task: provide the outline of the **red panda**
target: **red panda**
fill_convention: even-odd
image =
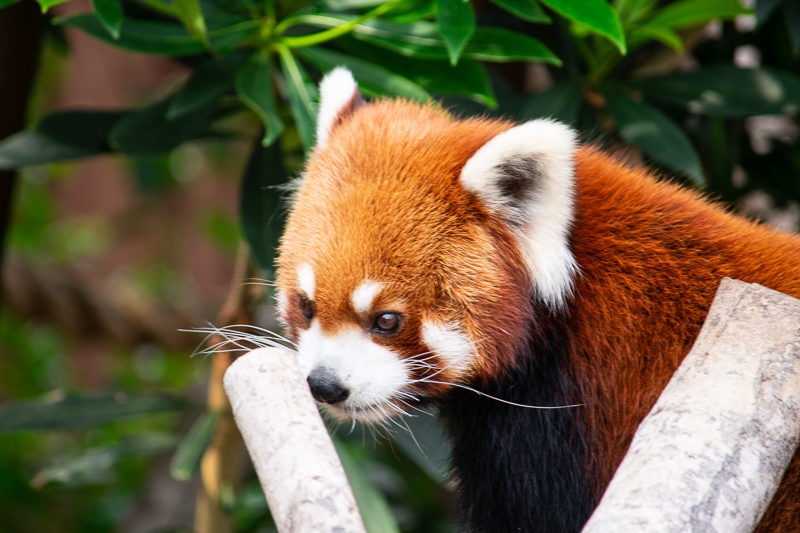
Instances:
[[[377,421],[428,404],[437,406],[453,444],[452,467],[464,528],[476,532],[580,531],[625,453],[635,431],[695,340],[721,277],[730,276],[800,297],[800,236],[784,234],[735,216],[695,192],[658,179],[645,170],[627,166],[592,147],[579,145],[574,130],[550,119],[517,124],[490,118],[458,119],[437,106],[398,100],[363,101],[349,72],[338,68],[322,80],[317,142],[292,203],[277,262],[278,306],[313,394],[335,418]],[[760,531],[800,531],[800,463],[796,454],[760,527]],[[574,407],[559,409],[528,409],[494,400],[487,395],[521,405]]]

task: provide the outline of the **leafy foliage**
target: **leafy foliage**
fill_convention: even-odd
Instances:
[[[77,109],[49,114],[28,130],[0,140],[0,169],[27,167],[110,153],[130,155],[138,166],[156,161],[194,139],[229,139],[230,117],[248,114],[256,126],[235,131],[232,136],[246,137],[258,128],[241,180],[240,227],[260,270],[269,272],[282,222],[281,189],[314,143],[318,80],[332,67],[346,64],[368,96],[397,96],[424,101],[434,97],[460,113],[496,113],[524,120],[548,115],[572,124],[596,141],[626,146],[669,175],[708,188],[730,201],[757,188],[773,193],[779,202],[800,201],[800,162],[795,139],[773,138],[770,150],[756,150],[741,133],[751,116],[778,115],[796,123],[800,105],[800,4],[791,0],[759,0],[753,12],[736,0],[583,0],[494,0],[489,4],[458,0],[287,0],[256,2],[249,0],[92,0],[93,11],[51,20],[59,28],[74,28],[120,49],[170,58],[192,69],[183,85],[136,109]],[[67,458],[59,456],[36,476],[39,484],[85,487],[109,482],[108,466],[177,447],[171,467],[175,478],[192,478],[216,422],[217,413],[203,413],[185,438],[162,432],[121,439],[115,426],[121,419],[148,420],[152,411],[184,412],[187,406],[171,397],[118,392],[101,395],[66,395],[58,399],[9,402],[0,408],[0,430],[23,442],[30,431],[85,431],[86,426],[108,432],[108,437]],[[438,429],[412,420],[413,433],[427,450],[424,454],[409,432],[396,435],[394,451],[384,445],[368,453],[347,435],[336,440],[370,531],[450,531],[438,497],[446,446]],[[270,526],[258,485],[244,488],[232,510],[241,531]],[[0,493],[34,499],[19,472],[6,476],[0,469]],[[743,46],[760,52],[758,65],[738,66],[732,59]],[[755,28],[741,30],[733,21],[755,16]],[[713,20],[720,30],[712,39],[699,29]],[[531,92],[525,76],[532,72],[543,78]],[[64,0],[37,0],[44,13]],[[734,167],[747,175],[745,184],[733,184]],[[20,0],[0,0],[1,8]]]

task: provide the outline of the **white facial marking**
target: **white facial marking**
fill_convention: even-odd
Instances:
[[[286,291],[281,290],[276,297],[276,303],[277,317],[285,327],[287,325],[284,319],[288,313],[289,300]]]
[[[314,296],[315,282],[315,276],[312,268],[309,264],[305,263],[299,266],[297,271],[298,287],[305,293],[306,297],[313,300]]]
[[[342,67],[337,67],[326,75],[320,83],[320,103],[317,121],[316,146],[321,147],[326,144],[331,130],[340,113],[354,98],[358,98],[358,87],[350,71]]]
[[[470,340],[460,327],[454,324],[441,324],[426,321],[421,325],[422,341],[435,353],[443,358],[447,369],[458,376],[470,370],[475,355]]]
[[[395,400],[398,392],[409,384],[410,379],[408,373],[399,356],[390,350],[373,342],[361,329],[353,328],[342,331],[330,336],[323,333],[318,320],[314,320],[309,328],[299,334],[298,345],[298,362],[307,377],[316,367],[325,367],[333,371],[340,380],[350,391],[348,398],[340,404],[326,406],[328,412],[341,419],[347,419],[353,417],[366,421],[376,421],[399,412],[399,404],[396,409],[391,407],[388,402]]]
[[[512,223],[520,249],[533,281],[535,293],[542,301],[556,308],[564,307],[572,291],[573,280],[579,269],[568,244],[569,231],[574,217],[574,155],[576,144],[575,132],[566,125],[547,119],[539,119],[522,124],[497,135],[478,150],[464,166],[460,179],[465,188],[478,196],[490,210]],[[535,163],[538,171],[530,185],[533,191],[523,202],[515,202],[502,188],[502,165],[527,160]]]
[[[351,300],[354,310],[359,314],[363,314],[370,310],[374,299],[383,287],[382,283],[369,280],[366,280],[359,285],[353,292],[351,296]]]

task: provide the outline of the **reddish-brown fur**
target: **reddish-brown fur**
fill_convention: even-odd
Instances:
[[[278,285],[292,295],[298,291],[294,277],[299,263],[313,263],[318,282],[315,297],[319,321],[326,332],[362,320],[350,310],[348,296],[364,279],[395,280],[384,299],[387,306],[411,312],[414,321],[400,339],[385,342],[406,357],[425,352],[417,323],[428,316],[461,318],[478,353],[475,382],[502,374],[529,339],[524,325],[533,312],[528,279],[510,230],[458,184],[460,170],[477,149],[512,123],[481,119],[455,120],[442,110],[399,101],[382,101],[362,107],[337,124],[328,145],[311,159],[281,246]],[[576,151],[576,212],[569,242],[580,270],[566,320],[570,334],[566,353],[584,405],[579,416],[587,444],[586,468],[596,497],[602,492],[625,453],[636,429],[693,343],[723,275],[760,284],[800,298],[800,238],[769,229],[733,215],[694,192],[654,178],[644,169],[628,167],[588,146]],[[758,531],[800,531],[800,464],[796,455],[777,495]],[[291,303],[287,321],[293,335],[304,325]],[[441,386],[418,387],[431,397],[445,392]],[[540,316],[533,321],[545,324],[550,317]]]

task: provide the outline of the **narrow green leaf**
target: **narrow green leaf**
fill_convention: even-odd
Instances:
[[[475,14],[469,0],[437,0],[438,13],[437,17],[438,29],[446,45],[451,64],[456,65],[463,50],[475,30]]]
[[[199,0],[174,0],[173,5],[178,16],[190,33],[203,42],[207,44],[208,40],[206,25],[200,6]]]
[[[170,472],[173,478],[179,481],[185,481],[191,479],[197,471],[206,449],[212,438],[220,416],[220,411],[207,411],[200,416],[186,435],[181,441],[170,463]]]
[[[131,154],[144,155],[154,155],[166,153],[188,140],[200,137],[205,134],[216,110],[216,106],[210,105],[191,113],[186,113],[176,118],[169,118],[166,114],[172,102],[168,99],[145,108],[132,112],[115,124],[110,133],[109,140],[111,145],[115,150]]]
[[[0,432],[27,430],[48,430],[85,428],[133,416],[158,412],[179,410],[186,407],[187,403],[179,398],[166,396],[140,396],[125,392],[94,395],[79,395],[67,394],[59,389],[45,396],[37,399],[11,403],[0,406]]]
[[[50,485],[58,485],[62,487],[75,488],[90,485],[111,483],[114,479],[114,467],[123,459],[127,457],[141,457],[159,453],[174,447],[177,439],[173,436],[159,433],[145,433],[124,436],[119,442],[103,446],[90,448],[83,451],[78,455],[65,460],[58,460],[38,472],[31,480],[31,485],[35,488],[40,489]]]
[[[185,84],[173,97],[170,102],[167,114],[167,119],[174,119],[207,106],[219,98],[234,86],[236,74],[248,56],[243,53],[232,53],[221,57],[214,58],[202,64],[194,70]]]
[[[92,0],[92,4],[97,17],[109,33],[114,39],[118,39],[123,18],[123,11],[119,0]]]
[[[99,112],[79,111],[60,111],[47,116],[38,124],[34,130],[21,132],[0,141],[0,169],[7,169],[79,158],[106,152],[110,150],[107,139],[111,127],[125,114],[123,112],[103,111]]]
[[[279,55],[284,79],[286,80],[289,99],[290,110],[295,120],[302,143],[306,151],[312,150],[314,143],[316,116],[314,102],[317,98],[316,88],[301,65],[294,57],[288,48],[280,48]]]
[[[339,65],[345,66],[350,70],[364,92],[374,96],[384,95],[399,96],[422,101],[429,98],[428,93],[420,86],[407,78],[393,73],[378,65],[340,53],[315,47],[310,47],[297,50],[298,54],[321,71],[326,72]]]
[[[342,11],[352,9],[358,9],[377,6],[385,0],[324,0],[324,5],[329,8],[338,11]]]
[[[741,14],[751,13],[752,11],[742,7],[739,0],[682,0],[665,6],[655,12],[651,18],[647,21],[648,25],[655,27],[660,26],[675,30],[682,29],[703,24],[715,19],[726,20]]]
[[[68,1],[69,0],[37,0],[37,3],[40,5],[42,13],[46,13],[49,9],[54,6]]]
[[[427,21],[420,21],[407,24],[400,24],[384,20],[371,20],[355,27],[352,36],[357,39],[383,47],[405,56],[426,59],[450,59],[445,42],[438,33],[437,25]],[[557,65],[562,64],[556,55],[539,41],[525,35],[501,28],[493,28],[478,26],[464,51],[462,56],[473,59],[497,62],[518,61],[541,61]],[[328,14],[306,15],[303,20],[307,24],[326,27],[337,27],[353,19],[353,16]]]
[[[399,527],[384,496],[362,470],[363,461],[357,461],[348,445],[338,440],[334,440],[338,454],[352,490],[367,532],[372,533],[400,533]]]
[[[519,18],[535,23],[541,23],[545,24],[551,22],[551,18],[544,12],[537,0],[492,0],[492,2],[507,11]]]
[[[428,60],[409,58],[377,46],[350,38],[342,38],[338,42],[347,52],[378,65],[386,65],[393,72],[414,81],[428,91],[444,94],[455,94],[464,96],[486,106],[495,107],[497,103],[488,75],[483,65],[478,61],[462,58],[457,65],[453,67],[447,60]]]
[[[277,187],[285,183],[287,175],[283,162],[283,157],[279,140],[266,147],[258,139],[254,144],[242,181],[240,200],[240,211],[242,230],[256,263],[262,271],[268,271],[272,268],[275,251],[283,226],[280,192]]]
[[[22,0],[0,0],[0,9],[15,4]]]
[[[596,33],[609,39],[624,56],[626,52],[626,43],[621,23],[615,9],[605,0],[593,0],[586,2],[577,2],[573,0],[539,0],[544,4],[568,19],[586,26]]]
[[[638,22],[650,14],[656,5],[657,0],[614,0],[614,6],[624,26],[628,24],[633,24]]]
[[[629,99],[615,86],[602,91],[606,98],[608,110],[617,123],[620,136],[626,141],[638,146],[646,153],[663,164],[689,177],[698,184],[703,184],[705,180],[700,160],[689,139],[681,128],[659,110],[645,103]]]
[[[654,25],[648,23],[641,25],[635,26],[628,35],[628,44],[630,51],[651,41],[657,41],[679,52],[683,50],[683,43],[679,35],[669,27]]]
[[[766,114],[781,114],[796,115],[800,110],[800,76],[784,71],[763,68],[753,69],[742,69],[729,64],[706,67],[691,73],[672,74],[664,77],[639,79],[626,82],[626,86],[642,91],[647,99],[684,106],[693,112],[721,116],[739,117]]]
[[[519,118],[526,120],[551,117],[569,124],[576,124],[583,100],[581,94],[582,88],[580,79],[575,78],[556,82],[551,88],[543,92],[529,96],[521,109]]]
[[[272,75],[271,66],[267,55],[255,52],[238,71],[235,82],[236,91],[241,101],[260,117],[265,129],[265,134],[262,142],[267,146],[277,139],[284,127],[277,113],[273,94]]]
[[[146,53],[177,56],[201,53],[206,49],[204,43],[188,33],[184,27],[176,24],[162,22],[148,21],[125,18],[120,27],[119,37],[115,39],[94,14],[79,14],[61,19],[57,19],[57,23],[78,28],[95,37],[120,48]]]

